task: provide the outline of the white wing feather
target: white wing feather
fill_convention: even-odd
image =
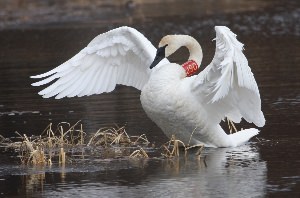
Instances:
[[[43,74],[30,77],[33,78],[46,78],[31,85],[36,86],[40,86],[51,82],[52,84],[38,93],[45,98],[53,97],[58,98],[79,96],[98,94],[105,92],[110,92],[115,89],[116,84],[120,84],[134,87],[141,90],[150,77],[150,71],[149,67],[154,58],[156,53],[156,49],[147,38],[144,37],[141,33],[134,29],[129,27],[121,27],[99,35],[92,40],[88,45],[72,58],[59,66]],[[169,61],[165,60],[159,64],[164,64]],[[56,78],[56,81],[52,83]]]
[[[216,48],[215,55],[211,63],[197,76],[193,78],[192,91],[201,102],[206,110],[209,118],[211,118],[211,122],[219,123],[223,119],[227,117],[235,122],[240,122],[242,117],[247,121],[255,124],[260,127],[264,126],[265,122],[264,116],[261,110],[261,101],[259,91],[257,85],[246,58],[242,51],[243,49],[243,44],[238,41],[235,34],[228,28],[223,26],[215,26],[216,34]]]

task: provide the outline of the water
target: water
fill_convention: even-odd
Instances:
[[[261,160],[255,146],[248,145],[233,149],[210,149],[205,152],[205,158],[198,159],[194,156],[195,152],[191,153],[187,158],[182,157],[178,160],[168,160],[154,159],[141,161],[131,160],[121,160],[90,164],[82,166],[69,165],[65,167],[60,167],[56,166],[43,169],[26,167],[22,169],[14,167],[6,168],[13,174],[23,174],[20,176],[10,176],[2,188],[9,188],[10,182],[19,178],[23,180],[18,186],[18,190],[25,194],[38,196],[41,194],[47,196],[56,196],[63,195],[67,197],[72,195],[83,196],[91,196],[95,195],[111,197],[127,196],[132,197],[140,197],[141,193],[146,197],[151,197],[156,196],[163,197],[171,195],[178,197],[186,196],[191,197],[205,196],[210,195],[213,190],[217,197],[225,196],[236,197],[234,196],[260,195],[264,194],[267,178],[266,176],[267,168],[266,162]]]
[[[36,93],[41,89],[29,86],[33,81],[28,76],[44,72],[63,62],[79,51],[93,38],[100,33],[121,25],[129,25],[144,33],[155,45],[163,35],[173,33],[184,33],[192,35],[199,41],[204,50],[203,65],[207,65],[212,59],[214,52],[214,25],[228,25],[245,45],[245,52],[260,89],[263,110],[267,121],[257,139],[242,147],[222,149],[205,149],[199,160],[192,151],[186,159],[181,155],[179,160],[164,160],[158,157],[160,152],[149,160],[110,159],[105,161],[93,161],[82,164],[67,165],[63,167],[55,164],[51,167],[35,167],[21,166],[18,160],[5,153],[0,153],[0,197],[20,197],[25,195],[29,197],[75,196],[128,197],[281,197],[300,197],[300,137],[299,132],[300,108],[300,26],[299,22],[300,8],[298,1],[283,2],[279,1],[254,1],[250,4],[243,0],[239,4],[228,1],[207,1],[201,4],[197,3],[186,4],[180,1],[168,7],[170,11],[165,14],[163,4],[111,5],[93,12],[90,5],[38,5],[40,12],[35,12],[34,5],[28,10],[24,4],[19,13],[6,10],[14,10],[17,5],[10,5],[0,12],[2,19],[0,35],[0,91],[0,134],[6,137],[15,136],[15,132],[30,134],[40,134],[51,121],[55,125],[63,121],[74,123],[81,119],[85,131],[91,133],[102,127],[114,124],[125,125],[129,134],[146,134],[149,140],[158,145],[168,140],[158,127],[148,119],[142,109],[139,99],[140,92],[132,88],[120,86],[112,93],[80,98],[58,100],[52,99],[43,99]],[[174,61],[183,61],[187,53],[183,51],[172,57]],[[65,8],[77,10],[75,12],[59,12]],[[254,127],[244,121],[239,127]],[[22,14],[28,18],[22,21]]]

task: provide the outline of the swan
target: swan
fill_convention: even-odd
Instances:
[[[157,124],[168,137],[174,136],[189,145],[202,144],[209,147],[234,147],[244,144],[252,137],[258,134],[259,130],[255,128],[245,129],[229,135],[221,128],[220,123],[226,117],[236,123],[240,122],[243,117],[247,122],[252,123],[259,127],[264,127],[265,119],[261,107],[261,100],[257,84],[246,59],[243,53],[243,44],[238,41],[235,34],[226,26],[215,26],[216,36],[216,49],[212,62],[202,71],[196,75],[203,57],[201,45],[193,37],[186,35],[168,35],[162,38],[157,50],[146,37],[135,29],[130,27],[120,27],[99,35],[92,40],[88,45],[72,58],[59,66],[45,73],[30,78],[41,79],[31,85],[38,86],[53,83],[38,93],[45,98],[54,97],[58,99],[65,97],[83,96],[113,91],[117,84],[135,87],[141,91],[140,99],[143,108],[149,118]],[[168,62],[167,57],[183,46],[189,50],[190,55],[186,63],[182,65]]]

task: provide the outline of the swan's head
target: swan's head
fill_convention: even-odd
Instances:
[[[180,41],[181,39],[177,37],[183,36],[181,35],[168,35],[164,37],[163,37],[160,42],[159,44],[155,58],[150,67],[150,69],[151,69],[157,65],[161,60],[169,56],[182,46],[182,44]]]
[[[196,57],[193,56],[193,59],[198,59],[197,57],[199,57],[201,63],[202,57],[202,50],[199,44],[195,39],[190,36],[186,35],[167,35],[162,38],[159,44],[155,58],[150,67],[150,69],[151,69],[157,65],[162,59],[166,58],[172,54],[181,47],[183,46],[187,47],[190,53],[190,59],[192,55],[192,53],[196,53]]]
[[[168,36],[164,36],[161,40],[158,47],[160,48],[164,48],[165,50],[165,57],[167,57],[174,53],[174,52],[180,48],[180,47],[185,45],[185,40],[190,36],[184,35],[166,35]]]

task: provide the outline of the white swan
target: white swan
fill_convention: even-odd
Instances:
[[[242,52],[244,46],[236,39],[236,35],[225,26],[216,26],[216,52],[212,61],[200,74],[189,77],[186,75],[192,75],[202,60],[202,49],[195,39],[186,35],[170,35],[163,37],[156,52],[156,48],[137,30],[127,27],[121,27],[99,35],[95,38],[83,49],[76,55],[61,65],[46,73],[31,78],[46,78],[31,85],[38,86],[57,80],[39,93],[45,98],[54,97],[58,98],[90,95],[113,91],[117,84],[132,86],[141,90],[141,103],[146,113],[163,131],[168,136],[174,135],[185,143],[196,144],[203,144],[214,147],[234,147],[245,143],[252,137],[258,134],[258,130],[253,128],[244,130],[228,135],[224,131],[219,124],[221,120],[227,117],[237,123],[241,121],[242,116],[246,121],[251,122],[260,127],[264,126],[265,122],[264,116],[261,110],[261,103],[259,91],[257,85],[246,58]],[[190,54],[189,61],[182,66],[164,59],[182,46],[188,47]]]

